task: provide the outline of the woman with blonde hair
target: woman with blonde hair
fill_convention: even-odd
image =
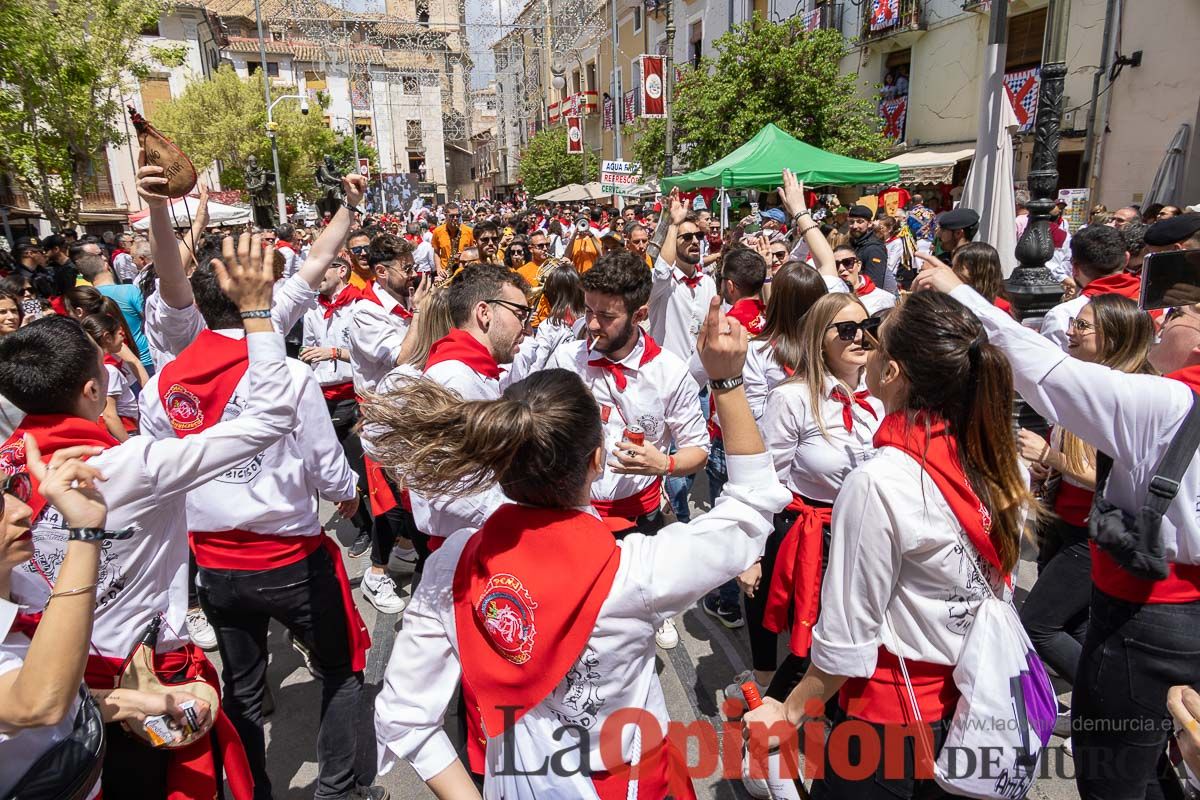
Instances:
[[[1030,464],[1035,477],[1045,480],[1044,501],[1053,514],[1043,523],[1038,578],[1021,609],[1021,619],[1039,656],[1064,679],[1073,685],[1087,625],[1092,586],[1090,575],[1092,564],[1087,525],[1096,482],[1096,449],[1069,431],[1056,426],[1049,441],[1024,428],[1018,434],[1019,454]],[[1131,300],[1113,293],[1095,296],[1068,325],[1068,353],[1075,358],[1132,374],[1157,374],[1146,358],[1154,342],[1155,332],[1152,319]]]
[[[870,316],[859,298],[848,292],[819,296],[805,315],[799,338],[799,359],[794,374],[769,392],[760,425],[779,478],[791,492],[794,501],[774,518],[774,532],[768,539],[762,560],[740,577],[745,593],[755,681],[763,694],[782,699],[803,672],[811,644],[811,632],[818,619],[820,590],[831,510],[847,474],[874,453],[873,436],[883,417],[882,405],[868,393],[862,381],[871,334],[879,329],[879,318]],[[788,657],[776,674],[776,634],[790,629]]]

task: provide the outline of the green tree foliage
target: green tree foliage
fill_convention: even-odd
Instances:
[[[824,29],[805,31],[799,17],[773,24],[757,16],[735,27],[715,41],[717,57],[704,57],[698,69],[684,69],[675,90],[674,118],[677,154],[686,152],[686,161],[693,169],[712,163],[745,143],[767,123],[773,122],[788,133],[809,144],[834,153],[874,161],[887,157],[890,143],[881,133],[881,123],[874,104],[856,93],[857,73],[839,74],[839,65],[848,50],[840,32]],[[656,162],[639,151],[643,165]],[[657,160],[661,175],[661,155]]]
[[[665,131],[666,127],[664,119],[640,119],[631,125],[633,160],[641,164],[643,176],[660,175],[664,174],[665,160]]]
[[[139,33],[167,7],[163,0],[1,0],[0,5],[0,151],[0,169],[11,174],[18,185],[38,204],[56,229],[71,225],[78,219],[80,194],[91,189],[93,167],[103,160],[106,145],[123,141],[125,126],[121,118],[123,81],[146,70],[136,55]]]
[[[256,74],[242,80],[230,66],[223,65],[211,80],[192,82],[179,97],[159,105],[149,120],[184,150],[199,168],[220,161],[222,186],[233,189],[244,188],[243,167],[248,156],[255,155],[260,166],[269,170],[272,166],[270,141],[266,134],[266,106],[260,77]],[[332,155],[340,168],[347,172],[357,167],[352,158],[353,141],[332,131],[325,121],[322,108],[314,103],[307,115],[301,114],[299,101],[285,100],[275,106],[272,119],[279,125],[276,133],[284,191],[291,197],[316,198],[317,192],[314,175],[325,154]],[[359,155],[370,160],[373,175],[378,173],[378,157],[374,149],[360,142]],[[272,87],[272,98],[296,93],[295,87]]]
[[[542,130],[533,136],[520,157],[519,176],[529,196],[534,196],[570,183],[585,183],[598,179],[599,163],[593,154],[587,154],[587,172],[585,178],[584,165],[584,155],[567,153],[567,134],[565,124]]]

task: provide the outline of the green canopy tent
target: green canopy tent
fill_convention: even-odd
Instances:
[[[706,167],[683,175],[664,178],[661,183],[664,193],[676,187],[686,191],[704,187],[774,189],[782,183],[782,169],[789,168],[808,186],[834,185],[887,184],[899,181],[899,167],[892,164],[878,164],[829,153],[807,144],[789,135],[775,125],[768,123],[749,141],[725,157]]]

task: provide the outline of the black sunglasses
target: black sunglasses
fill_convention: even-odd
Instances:
[[[687,233],[680,233],[677,238],[685,242],[689,242],[703,238],[701,232],[689,232]]]
[[[534,309],[528,305],[524,305],[501,299],[490,299],[485,302],[501,305],[508,309],[516,316],[518,320],[523,326],[528,324],[533,314]]]
[[[350,246],[349,250],[356,255],[365,255],[369,249],[369,245]]]
[[[480,237],[476,240],[481,243],[494,243],[499,240],[495,237]]]
[[[22,502],[27,504],[30,500],[33,492],[30,478],[27,472],[23,471],[4,477],[2,485],[2,493],[0,493],[0,514],[4,509],[4,495],[12,495]]]
[[[857,257],[849,257],[851,258],[840,259],[835,262],[836,266],[847,269],[847,270],[852,269],[859,260]]]
[[[827,326],[826,330],[836,330],[839,340],[846,342],[851,342],[855,340],[860,329],[865,336],[877,341],[879,329],[882,322],[881,318],[872,316],[858,322],[848,321],[833,323]]]
[[[513,257],[519,256],[524,257],[526,254],[525,250],[518,248],[510,248],[509,252]]]

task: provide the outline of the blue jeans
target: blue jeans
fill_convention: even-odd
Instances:
[[[1089,626],[1078,666],[1072,704],[1072,735],[1077,786],[1082,800],[1152,800],[1180,797],[1178,779],[1172,775],[1165,750],[1173,731],[1172,718],[1166,708],[1167,689],[1180,684],[1200,688],[1200,602],[1173,604],[1138,604],[1115,599],[1097,589],[1092,592]]]

